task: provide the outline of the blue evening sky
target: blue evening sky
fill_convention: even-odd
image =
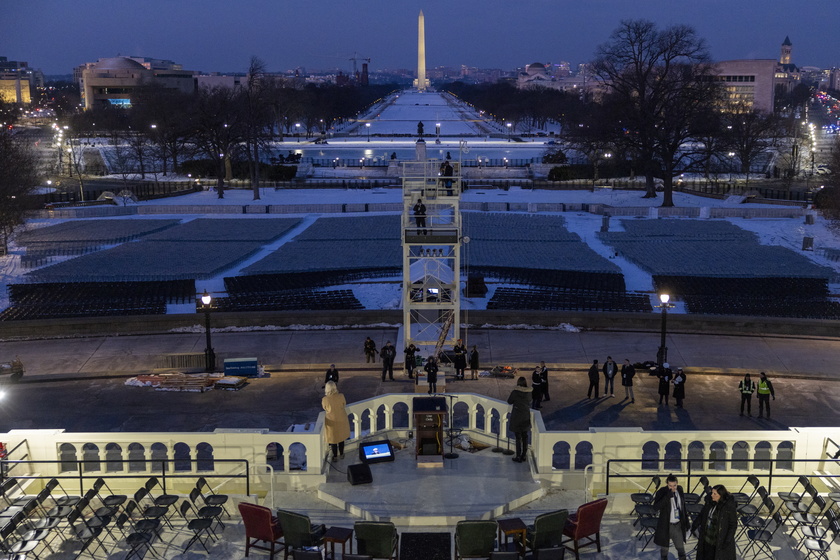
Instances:
[[[421,8],[426,17],[427,67],[464,65],[510,69],[535,61],[547,62],[568,61],[574,65],[590,60],[597,45],[605,41],[622,19],[647,18],[662,25],[691,24],[708,43],[714,59],[778,58],[780,44],[788,34],[793,44],[793,62],[800,66],[840,67],[840,13],[837,0],[809,0],[803,3],[780,0],[431,0],[103,0],[4,0],[0,56],[26,61],[48,74],[67,74],[78,64],[120,54],[170,59],[193,71],[245,71],[252,54],[264,59],[270,71],[282,71],[299,66],[314,69],[338,67],[348,72],[353,53],[372,58],[371,70],[416,67],[416,18]]]

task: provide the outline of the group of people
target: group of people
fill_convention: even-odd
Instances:
[[[604,396],[614,398],[615,394],[614,390],[615,378],[620,375],[621,379],[621,384],[625,389],[625,400],[630,399],[631,403],[635,403],[635,397],[633,389],[633,380],[636,373],[635,368],[629,359],[625,359],[620,371],[618,366],[611,356],[608,356],[606,362],[599,368],[599,362],[596,358],[588,371],[589,386],[587,394],[587,399],[592,399],[594,391],[594,399],[599,399],[599,384],[601,372],[603,373],[604,381]]]
[[[544,361],[541,361],[539,366],[535,368],[532,374],[532,397],[531,408],[535,410],[541,409],[541,403],[545,401],[550,401],[548,370]]]
[[[465,380],[465,369],[469,366],[472,380],[478,379],[479,367],[479,352],[475,344],[469,352],[462,339],[458,339],[454,345],[452,362],[454,367],[456,380]],[[396,354],[396,348],[387,340],[382,350],[377,350],[376,343],[368,336],[363,344],[363,351],[366,357],[366,363],[375,363],[377,354],[381,357],[382,365],[382,371],[381,378],[383,382],[387,380],[394,381],[393,370]],[[415,376],[419,350],[412,342],[404,349],[406,373],[412,380]],[[428,376],[434,376],[436,384],[436,378],[439,367],[436,357],[428,357],[424,369]]]
[[[767,418],[770,419],[770,399],[775,400],[775,394],[772,383],[767,377],[765,372],[760,372],[760,378],[758,384],[751,380],[750,374],[746,374],[743,380],[739,382],[739,392],[741,396],[740,416],[744,416],[744,408],[746,404],[748,416],[752,416],[751,411],[752,394],[757,393],[759,406],[759,418],[763,418],[765,410]]]

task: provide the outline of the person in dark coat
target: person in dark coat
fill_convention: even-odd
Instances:
[[[660,555],[663,560],[667,560],[670,545],[673,541],[679,560],[686,560],[685,545],[685,538],[689,527],[683,488],[679,486],[676,476],[669,475],[666,480],[666,487],[659,488],[655,494],[652,503],[654,509],[658,511],[658,521],[656,530],[654,534],[654,543],[660,547]]]
[[[678,368],[676,373],[673,378],[673,383],[674,387],[673,392],[673,397],[675,398],[677,407],[682,409],[682,403],[685,396],[685,385],[686,377],[682,368]]]
[[[545,361],[541,361],[539,366],[541,379],[542,401],[550,401],[549,388],[549,381],[548,377],[549,371],[544,362]]]
[[[454,347],[453,346],[454,356],[453,364],[455,371],[455,379],[464,380],[465,371],[467,363],[467,355],[466,357],[467,350],[461,339],[458,339]]]
[[[715,485],[711,493],[711,501],[707,502],[692,525],[692,533],[698,532],[698,539],[696,560],[736,560],[736,542],[735,537],[738,525],[736,501],[723,485]]]
[[[625,400],[629,398],[632,404],[635,402],[633,387],[633,379],[635,375],[635,369],[629,359],[625,359],[621,369],[621,382],[625,389]]]
[[[382,381],[385,381],[386,373],[388,374],[390,380],[394,381],[393,372],[393,366],[396,355],[396,349],[392,346],[390,341],[387,341],[385,345],[380,352],[380,354],[382,361]]]
[[[618,373],[618,367],[614,360],[609,355],[603,367],[603,372],[605,380],[604,392],[604,396],[615,397],[614,392],[614,380]]]
[[[431,394],[436,393],[436,385],[438,369],[437,360],[433,357],[429,357],[423,369],[426,371],[429,389],[428,393]]]
[[[366,363],[375,363],[377,351],[375,342],[369,337],[367,337],[364,343],[364,353],[366,356]]]
[[[413,378],[416,365],[416,354],[418,350],[416,346],[412,343],[404,349],[405,357],[405,367],[407,374],[409,378]]]
[[[512,407],[509,418],[509,429],[514,432],[516,444],[516,453],[512,460],[515,462],[525,462],[528,445],[528,438],[531,426],[531,413],[529,407],[532,400],[532,389],[527,386],[527,381],[525,377],[519,377],[516,385],[506,401],[513,406]]]
[[[541,409],[542,393],[542,378],[540,368],[536,367],[532,373],[532,401],[531,408],[535,410]]]
[[[659,367],[657,373],[659,380],[658,392],[659,396],[659,405],[663,405],[663,398],[665,406],[669,405],[669,400],[670,384],[672,377],[672,372],[668,363],[666,362]]]
[[[746,404],[748,415],[751,416],[751,402],[752,396],[756,389],[755,382],[752,381],[750,374],[746,374],[743,380],[739,382],[739,392],[741,396],[740,416],[744,416],[744,405]]]
[[[326,372],[325,376],[324,387],[325,387],[327,383],[331,381],[337,384],[339,380],[339,373],[336,368],[335,364],[331,364],[329,369]]]
[[[598,390],[599,380],[599,372],[598,361],[596,358],[589,370],[588,374],[589,382],[589,386],[587,395],[590,400],[592,397],[592,392],[594,389],[594,398],[598,399],[599,388]]]
[[[769,379],[768,380],[765,372],[760,372],[760,379],[757,385],[757,389],[759,408],[759,418],[762,418],[765,407],[766,407],[767,417],[769,420],[770,416],[770,396],[775,401],[775,396],[773,386]]]
[[[426,222],[426,207],[424,203],[423,205],[422,199],[418,199],[416,203],[413,208],[413,211],[417,230],[415,234],[420,235],[422,230],[422,235],[427,235]]]
[[[478,380],[479,364],[479,353],[475,344],[469,353],[468,359],[469,361],[469,366],[471,370],[471,380]]]

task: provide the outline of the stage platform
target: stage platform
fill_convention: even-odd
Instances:
[[[326,482],[318,488],[318,498],[361,518],[379,521],[391,521],[399,526],[452,527],[458,520],[495,518],[543,496],[543,490],[533,477],[528,463],[513,463],[512,455],[493,453],[490,447],[474,453],[456,449],[457,459],[444,459],[443,468],[419,468],[411,445],[407,448],[396,451],[394,462],[371,464],[372,483],[352,486],[347,479],[346,472],[349,465],[359,463],[358,455],[348,453],[344,459],[333,463]]]

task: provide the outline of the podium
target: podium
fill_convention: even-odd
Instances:
[[[414,397],[413,404],[414,425],[416,437],[415,454],[419,467],[434,467],[443,466],[444,445],[443,428],[447,411],[447,405],[444,397]]]

